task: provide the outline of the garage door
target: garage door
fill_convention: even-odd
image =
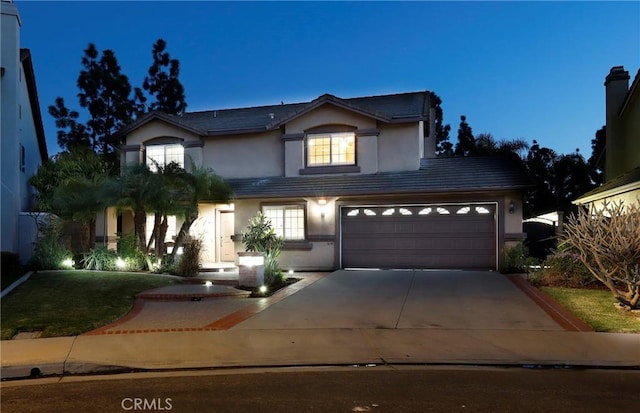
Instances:
[[[349,206],[341,208],[342,268],[473,268],[496,269],[495,204],[470,205],[368,206]]]

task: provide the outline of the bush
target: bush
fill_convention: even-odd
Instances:
[[[123,235],[118,233],[117,250],[118,256],[123,259],[126,271],[142,271],[147,269],[147,262],[145,258],[145,254],[137,249],[137,241],[134,233]]]
[[[35,270],[55,270],[68,268],[67,263],[71,261],[73,257],[72,252],[65,247],[62,239],[63,229],[63,221],[53,216],[46,222],[42,223],[38,223],[38,234],[34,249],[34,253],[29,261],[28,265]]]
[[[177,268],[177,275],[184,277],[193,277],[197,276],[200,270],[200,255],[202,248],[202,241],[197,239],[189,239],[185,241],[183,248],[183,253],[180,258]]]
[[[82,261],[83,267],[88,270],[92,270],[113,271],[117,269],[116,263],[117,257],[118,259],[116,252],[105,247],[98,247],[93,249],[87,254],[85,256]]]
[[[528,248],[521,242],[520,242],[514,246],[505,249],[504,257],[504,261],[501,272],[506,273],[528,273],[530,267],[538,264],[538,259],[529,256]]]
[[[565,252],[557,252],[549,256],[543,263],[541,269],[533,275],[532,280],[535,284],[549,286],[573,288],[581,288],[590,287],[596,285],[597,281],[582,262],[579,255],[574,252],[567,251]]]
[[[592,205],[590,209],[582,208],[566,221],[563,242],[575,250],[586,268],[611,291],[614,297],[623,305],[632,308],[640,308],[640,197],[637,200],[626,205],[621,201],[596,205]]]
[[[284,276],[278,264],[277,260],[282,250],[284,243],[284,239],[276,234],[270,222],[265,215],[260,212],[250,219],[247,229],[241,236],[247,252],[258,252],[263,253],[265,258],[264,267],[264,283],[268,286],[284,282]]]

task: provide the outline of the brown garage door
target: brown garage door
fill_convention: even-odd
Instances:
[[[473,205],[443,205],[348,207],[341,207],[342,268],[496,268],[495,213],[495,205]]]

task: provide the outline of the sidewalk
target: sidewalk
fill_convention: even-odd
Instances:
[[[0,341],[2,378],[29,377],[35,368],[43,375],[83,374],[135,369],[152,370],[206,368],[293,366],[312,365],[419,364],[538,365],[585,366],[619,368],[640,368],[640,334],[620,334],[572,331],[571,325],[561,326],[552,322],[534,323],[518,328],[518,324],[495,328],[490,302],[483,312],[486,319],[470,328],[454,327],[427,327],[409,316],[403,323],[394,320],[396,327],[352,321],[348,316],[339,322],[322,324],[318,314],[305,311],[292,313],[303,301],[316,312],[332,290],[336,294],[331,297],[331,314],[347,314],[359,306],[374,316],[384,308],[401,308],[414,316],[434,308],[417,307],[412,310],[410,304],[423,306],[427,292],[420,290],[405,297],[375,284],[375,279],[363,274],[326,278],[324,274],[305,274],[302,280],[267,298],[255,299],[234,298],[238,291],[224,286],[186,285],[145,292],[132,311],[121,320],[81,336],[41,339]],[[352,296],[343,296],[345,290],[336,287],[337,281],[358,283],[357,276],[368,279],[370,290],[389,298],[386,303],[377,299],[378,309],[357,301],[362,289]],[[483,284],[493,280],[506,289],[499,296],[520,296],[511,283],[489,273]],[[522,306],[512,306],[511,311],[521,309],[523,314],[542,311],[526,299],[518,299]],[[278,323],[283,312],[291,314],[290,323],[298,317],[297,324]],[[402,273],[415,290],[417,281],[409,280],[409,274]],[[395,282],[396,289],[404,288],[400,282]],[[323,279],[311,289],[305,288]],[[293,299],[282,301],[294,294]]]

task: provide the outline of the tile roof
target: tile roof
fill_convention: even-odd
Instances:
[[[526,188],[531,185],[522,168],[511,160],[498,157],[457,157],[455,158],[443,158],[423,159],[419,170],[399,172],[384,172],[372,174],[319,176],[305,177],[281,177],[230,179],[225,180],[233,187],[236,199],[249,198],[284,198],[288,197],[366,195],[432,193],[475,192],[493,190],[506,190]]]
[[[205,134],[212,134],[251,130],[259,131],[272,129],[293,118],[324,103],[328,103],[343,107],[389,122],[413,118],[422,118],[428,114],[430,92],[429,91],[351,98],[344,99],[328,94],[323,95],[309,102],[254,107],[214,110],[186,113],[179,117],[179,122],[201,131]]]

